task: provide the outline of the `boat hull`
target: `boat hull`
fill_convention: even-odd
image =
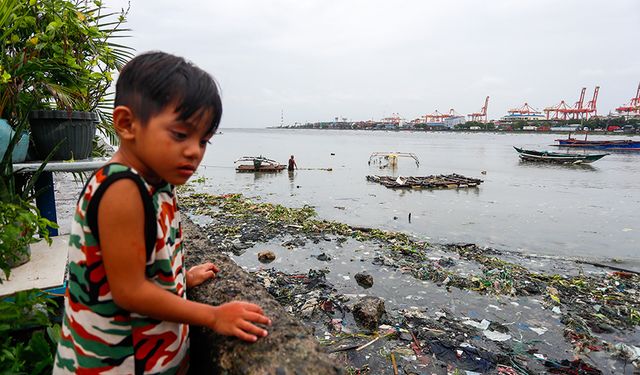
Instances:
[[[568,139],[557,139],[558,145],[562,147],[566,147],[589,148],[593,149],[616,150],[640,151],[640,141],[626,140],[593,141],[585,140],[578,140],[574,138],[570,138]]]
[[[596,161],[609,154],[606,153],[596,154],[570,154],[558,153],[543,151],[527,150],[514,147],[514,149],[518,152],[521,159],[526,161],[543,162],[565,164],[588,164]]]
[[[258,168],[256,168],[252,165],[241,165],[236,167],[236,172],[278,172],[283,170],[287,167],[284,165],[279,165],[275,166],[265,165],[261,166]]]

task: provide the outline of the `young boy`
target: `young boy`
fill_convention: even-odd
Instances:
[[[223,335],[232,335],[251,343],[268,332],[254,324],[272,324],[258,305],[236,301],[215,307],[186,300],[186,290],[214,277],[219,268],[209,262],[183,271],[182,233],[174,186],[183,184],[192,176],[202,159],[206,148],[220,121],[222,108],[217,86],[210,75],[179,57],[159,52],[138,55],[123,68],[117,83],[113,123],[120,140],[120,147],[111,160],[91,177],[80,196],[73,221],[69,249],[69,275],[61,337],[54,366],[54,373],[130,374],[155,373],[185,373],[188,368],[188,346],[189,324],[206,326]]]

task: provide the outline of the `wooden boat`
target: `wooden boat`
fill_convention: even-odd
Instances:
[[[234,162],[235,166],[236,172],[278,172],[284,170],[286,166],[275,161],[262,156],[245,156],[240,158]]]
[[[628,140],[586,140],[588,139],[580,140],[571,137],[564,139],[556,139],[556,141],[560,147],[568,147],[589,148],[598,149],[617,150],[640,151],[640,141]]]
[[[582,164],[591,163],[598,160],[607,155],[609,155],[608,153],[592,154],[572,154],[530,150],[521,149],[514,146],[514,148],[519,154],[521,159],[526,161],[547,162],[566,164]]]

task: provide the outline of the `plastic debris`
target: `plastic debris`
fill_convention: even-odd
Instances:
[[[480,322],[477,322],[473,320],[466,320],[462,323],[476,328],[480,330],[486,330],[489,328],[490,322],[484,319]]]
[[[495,341],[500,341],[498,342],[506,341],[510,339],[511,339],[511,335],[505,333],[494,331],[488,330],[484,330],[483,333],[488,339]]]
[[[529,329],[535,332],[539,335],[541,335],[548,331],[548,328],[544,327],[529,327]]]

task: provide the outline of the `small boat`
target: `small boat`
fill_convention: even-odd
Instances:
[[[397,165],[398,158],[402,157],[406,157],[414,159],[415,163],[419,168],[419,161],[416,155],[412,153],[398,152],[373,152],[370,156],[368,163],[370,165],[372,164],[377,165],[381,168],[389,167],[395,168]]]
[[[640,151],[640,141],[628,140],[585,140],[578,140],[578,139],[569,137],[565,139],[556,139],[556,141],[560,147],[568,147],[589,148],[598,149],[617,150]]]
[[[548,162],[566,164],[582,164],[591,163],[598,160],[607,155],[609,155],[608,153],[590,154],[572,154],[530,150],[521,149],[514,146],[514,149],[518,152],[521,159],[527,161]]]
[[[236,172],[278,172],[284,170],[286,166],[275,161],[262,156],[245,156],[240,158],[234,162],[235,166]]]

